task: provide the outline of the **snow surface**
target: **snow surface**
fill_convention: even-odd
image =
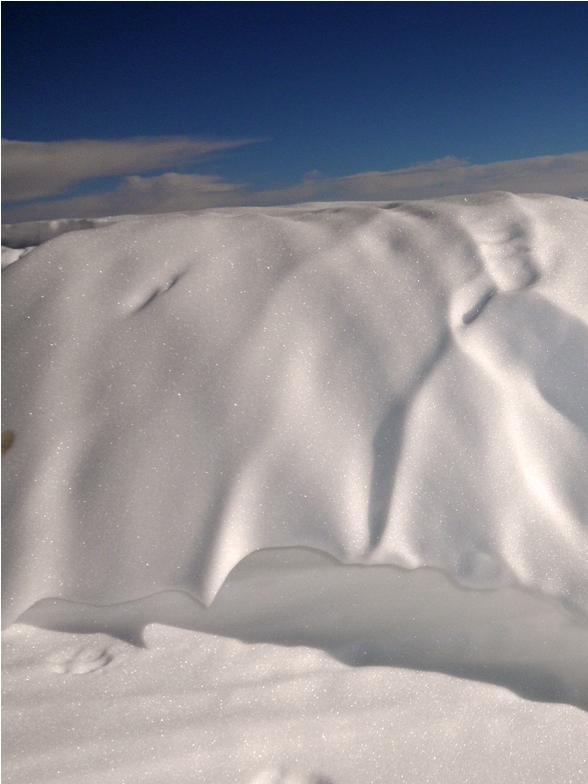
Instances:
[[[3,427],[15,435],[3,462],[3,597],[5,630],[5,780],[12,782],[241,782],[263,784],[448,781],[583,782],[588,774],[585,746],[588,702],[588,203],[558,197],[497,193],[414,202],[317,204],[3,226]]]

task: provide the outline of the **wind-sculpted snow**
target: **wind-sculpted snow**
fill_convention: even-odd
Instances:
[[[4,271],[4,425],[15,437],[4,459],[4,584],[8,621],[45,596],[101,605],[130,600],[172,588],[184,590],[209,604],[232,568],[247,554],[262,548],[306,546],[327,552],[346,563],[442,567],[464,585],[487,588],[516,583],[547,593],[588,614],[588,203],[558,197],[491,194],[414,202],[313,204],[282,208],[234,209],[130,218],[65,233],[28,250]],[[21,235],[18,247],[35,245],[35,238]]]

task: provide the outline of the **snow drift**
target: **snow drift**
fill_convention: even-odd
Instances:
[[[27,250],[9,250],[3,278],[4,402],[3,427],[16,435],[4,462],[4,598],[9,623],[40,598],[55,597],[101,605],[137,599],[168,589],[179,589],[209,604],[232,568],[246,555],[262,548],[305,546],[326,552],[347,563],[440,567],[469,587],[527,586],[555,597],[588,617],[588,203],[558,197],[497,193],[412,202],[315,204],[281,208],[242,208],[120,219],[83,228],[64,223],[27,234],[7,226],[5,244]]]

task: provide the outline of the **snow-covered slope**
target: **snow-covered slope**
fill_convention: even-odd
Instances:
[[[556,197],[497,194],[401,203],[343,203],[3,226],[3,512],[4,620],[3,645],[3,779],[9,784],[355,784],[444,784],[584,784],[588,776],[588,359],[588,203]]]
[[[173,587],[210,603],[231,569],[246,555],[260,548],[306,546],[329,553],[346,563],[441,567],[467,586],[492,587],[516,582],[553,596],[588,614],[588,204],[560,197],[497,194],[389,204],[348,203],[264,209],[234,209],[131,218],[62,234],[31,249],[5,269],[3,278],[4,428],[15,432],[14,444],[4,459],[4,563],[5,619],[12,620],[40,598],[55,597],[96,604],[129,601]]]

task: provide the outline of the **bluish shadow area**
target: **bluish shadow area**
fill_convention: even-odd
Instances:
[[[546,401],[584,433],[588,438],[588,328],[575,316],[563,312],[547,301],[535,302],[535,307],[539,312],[544,333],[550,336],[550,350],[543,353],[540,360],[532,363],[537,388]]]
[[[287,646],[308,646],[321,649],[350,666],[384,666],[433,671],[505,687],[525,698],[538,701],[567,703],[588,712],[588,623],[549,598],[515,587],[494,590],[467,590],[455,584],[444,573],[433,569],[404,570],[389,566],[346,566],[327,555],[303,548],[261,550],[246,557],[233,571],[208,609],[184,592],[166,591],[141,600],[107,607],[97,607],[50,599],[40,601],[19,618],[19,622],[51,630],[80,633],[103,632],[141,646],[143,628],[151,622],[224,636],[250,643],[269,643]]]
[[[380,542],[388,519],[393,492],[395,475],[401,455],[405,421],[409,405],[403,401],[390,406],[375,435],[373,442],[373,462],[368,510],[369,530],[369,542],[370,550],[375,549]]]
[[[369,551],[373,550],[379,545],[387,523],[394,490],[396,472],[401,458],[405,427],[411,403],[415,398],[419,390],[442,359],[450,344],[450,335],[447,330],[441,337],[436,348],[422,366],[414,383],[401,399],[392,401],[375,434],[372,445],[372,454],[373,458],[368,509],[369,533]]]

